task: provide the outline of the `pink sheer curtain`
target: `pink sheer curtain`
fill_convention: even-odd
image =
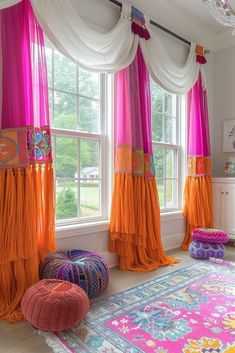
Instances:
[[[143,150],[146,154],[152,155],[152,139],[151,116],[150,82],[150,79],[148,71],[143,59],[140,47],[138,48],[136,58],[129,68],[121,71],[116,74],[115,83],[115,130],[114,137],[116,146],[123,145],[131,145],[133,150],[139,149]]]
[[[17,128],[27,126],[33,126],[37,127],[49,125],[48,92],[48,88],[45,57],[44,38],[43,33],[39,25],[35,19],[29,0],[25,0],[16,5],[1,11],[1,32],[3,61],[2,66],[3,85],[2,124],[2,129],[13,128]]]
[[[211,177],[211,155],[210,146],[209,125],[208,114],[207,95],[205,87],[204,88],[201,72],[198,79],[193,87],[188,94],[188,124],[187,128],[188,162],[188,176],[185,185],[185,195],[184,212],[187,222],[187,228],[182,246],[182,250],[187,250],[191,240],[191,234],[194,229],[200,227],[204,227],[209,228],[213,226],[212,194]]]
[[[55,220],[53,166],[49,121],[48,94],[47,76],[43,33],[34,16],[29,0],[24,0],[16,5],[0,11],[1,30],[2,66],[2,115],[0,135],[0,318],[15,322],[22,319],[20,304],[22,296],[27,288],[38,280],[38,273],[39,263],[49,251],[53,251],[55,247],[54,224]]]
[[[206,90],[203,86],[202,78],[201,73],[193,88],[189,92],[187,98],[188,105],[187,142],[188,147],[187,150],[188,157],[201,156],[205,157],[210,156],[210,145],[209,128],[208,113],[207,94]]]

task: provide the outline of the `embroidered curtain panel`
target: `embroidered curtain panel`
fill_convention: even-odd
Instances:
[[[211,157],[209,131],[207,96],[206,90],[203,84],[202,76],[200,74],[198,80],[188,94],[188,122],[187,126],[188,162],[188,176],[185,185],[185,197],[184,214],[187,220],[187,229],[182,246],[183,251],[187,249],[191,241],[191,234],[194,229],[200,227],[212,228],[213,224],[212,196],[211,175]]]
[[[25,0],[14,6],[0,11],[1,30],[2,66],[2,115],[0,135],[0,271],[0,319],[15,321],[22,319],[20,308],[20,299],[27,288],[38,280],[38,268],[40,260],[55,247],[54,234],[54,193],[52,155],[49,124],[48,91],[43,33],[35,18],[29,1]]]
[[[127,68],[119,72],[115,76],[115,173],[110,228],[110,250],[116,252],[120,257],[120,266],[121,270],[149,271],[153,270],[161,266],[176,263],[175,259],[166,256],[161,242],[160,229],[160,215],[158,195],[157,191],[153,158],[152,141],[151,116],[150,91],[150,78],[140,48],[138,48],[136,57],[133,63]]]

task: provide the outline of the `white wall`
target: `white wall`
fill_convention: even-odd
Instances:
[[[116,264],[117,258],[108,252],[108,231],[106,230],[83,235],[78,230],[78,235],[76,235],[76,231],[73,231],[71,236],[64,237],[62,233],[58,236],[57,243],[58,249],[73,248],[78,248],[92,250],[99,252],[104,255],[111,265]],[[110,3],[106,0],[74,0],[78,7],[78,10],[82,17],[88,21],[98,26],[109,29],[113,27],[118,20],[120,12],[120,8],[115,5]],[[175,248],[180,246],[185,232],[185,223],[184,218],[180,215],[174,215],[169,219],[163,215],[161,218],[162,240],[165,247],[167,249]],[[183,64],[186,60],[189,50],[189,46],[157,29],[153,28],[153,30],[157,32],[169,55],[179,64]],[[209,110],[211,121],[211,126],[213,126],[213,103],[212,99],[213,95],[214,79],[214,57],[212,53],[207,56],[208,62],[205,69],[206,71],[207,82],[209,94],[208,98],[209,104]],[[162,15],[162,21],[166,26],[169,21],[169,27],[172,28],[172,22],[169,17],[169,13],[165,13],[165,19]],[[192,32],[192,38],[198,37],[198,32],[194,34]],[[182,32],[182,22],[181,24],[181,34]],[[206,44],[204,38],[204,44]]]
[[[109,239],[109,235],[108,231],[93,231],[95,233],[83,234],[78,229],[77,234],[75,228],[72,232],[68,231],[64,232],[57,231],[57,249],[60,250],[76,248],[93,251],[100,253],[108,262],[111,267],[117,265],[117,257],[115,254],[109,253],[108,249]],[[164,247],[168,250],[180,247],[183,239],[185,227],[185,222],[183,217],[177,214],[172,216],[172,219],[168,220],[164,219],[164,215],[161,217],[162,239]]]
[[[214,104],[214,113],[215,121],[213,133],[214,134],[213,153],[213,175],[218,177],[225,176],[223,166],[228,157],[235,157],[235,153],[223,153],[223,120],[228,120],[235,119],[235,46],[234,46],[215,52],[215,81],[214,85],[215,89]]]
[[[207,91],[208,103],[209,123],[210,133],[211,151],[213,151],[214,139],[215,118],[214,102],[214,98],[215,78],[215,53],[211,52],[210,53],[206,55],[207,60],[207,64],[203,66],[205,71],[206,77]]]

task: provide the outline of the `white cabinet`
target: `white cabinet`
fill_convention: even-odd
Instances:
[[[214,227],[222,229],[226,231],[229,235],[230,239],[235,239],[235,178],[213,178],[212,181],[213,198],[214,218]]]

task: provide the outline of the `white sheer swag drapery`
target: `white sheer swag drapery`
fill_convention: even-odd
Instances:
[[[8,7],[12,6],[22,1],[23,0],[0,0],[0,10],[1,10]]]
[[[106,33],[102,33],[89,27],[87,23],[79,16],[74,0],[30,0],[38,21],[47,36],[56,48],[68,57],[77,62],[84,68],[91,71],[112,73],[120,70],[128,66],[134,60],[138,45],[140,45],[146,64],[152,77],[161,87],[170,92],[179,94],[188,92],[197,80],[201,64],[196,61],[195,46],[193,42],[185,65],[181,67],[175,64],[169,56],[160,41],[158,37],[150,28],[149,20],[145,17],[146,27],[150,33],[150,39],[146,40],[133,33],[131,29],[131,5],[128,3],[123,3],[120,19],[116,25],[111,30]],[[0,9],[16,4],[20,0],[0,0]]]

